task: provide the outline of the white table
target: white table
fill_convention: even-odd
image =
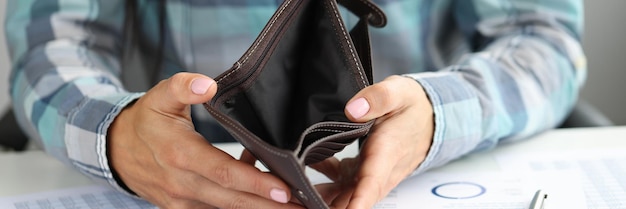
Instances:
[[[574,150],[611,148],[626,148],[626,126],[624,127],[593,128],[575,129],[563,129],[551,131],[523,141],[502,145],[490,151],[473,154],[458,160],[438,169],[442,171],[466,171],[470,169],[474,171],[484,171],[500,169],[492,155],[499,153],[519,153],[531,150],[536,151],[547,151],[559,149]],[[32,193],[42,191],[90,185],[92,184],[89,179],[39,150],[33,150],[20,153],[6,153],[0,154],[0,197]],[[223,144],[219,146],[232,155],[238,156],[242,148],[237,144]],[[353,145],[339,156],[353,156],[357,151]]]
[[[449,171],[466,171],[471,168],[474,171],[487,171],[500,170],[500,167],[493,156],[506,153],[511,154],[530,152],[541,152],[557,150],[563,151],[568,150],[573,150],[578,151],[582,150],[613,149],[624,149],[626,152],[626,126],[621,126],[617,127],[589,128],[559,129],[553,130],[528,139],[507,144],[503,144],[492,150],[481,153],[477,153],[464,157],[439,169]]]

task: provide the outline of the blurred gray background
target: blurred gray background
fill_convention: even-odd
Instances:
[[[626,68],[624,64],[626,61],[626,22],[626,13],[622,11],[626,8],[626,1],[622,0],[589,0],[584,2],[586,9],[586,28],[583,43],[588,59],[589,75],[585,86],[581,93],[581,97],[598,108],[617,124],[622,125],[626,125],[626,93],[621,91],[626,91]],[[10,66],[6,49],[6,45],[3,31],[0,35],[0,114],[9,107],[8,80]],[[6,0],[0,0],[0,26],[4,29],[4,15]]]
[[[10,66],[6,45],[4,34],[4,24],[5,8],[6,0],[0,0],[0,114],[4,114],[5,110],[9,105],[8,79],[9,76]]]

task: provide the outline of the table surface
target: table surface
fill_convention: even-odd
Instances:
[[[470,169],[474,171],[491,171],[500,169],[493,155],[500,153],[522,153],[528,151],[573,150],[582,150],[626,148],[626,126],[620,127],[590,128],[568,129],[559,129],[550,131],[525,140],[501,145],[491,150],[469,155],[442,167],[435,169],[441,171],[466,171]],[[0,154],[0,197],[25,194],[43,191],[81,186],[94,185],[91,181],[86,177],[40,150],[32,150],[23,152],[12,152]],[[233,156],[239,156],[243,148],[238,144],[232,143],[230,144],[222,144],[216,145]],[[357,151],[356,146],[351,146],[338,155],[338,157],[354,156]]]

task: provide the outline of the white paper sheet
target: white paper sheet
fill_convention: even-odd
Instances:
[[[557,171],[578,177],[577,182],[571,182],[581,184],[585,194],[587,204],[586,207],[592,209],[626,208],[626,151],[622,150],[605,150],[591,151],[587,150],[585,151],[568,151],[547,153],[505,154],[496,156],[496,158],[502,168],[508,171],[513,172],[532,174],[551,171]]]
[[[98,186],[89,186],[83,187],[57,190],[11,197],[0,198],[0,208],[5,209],[152,209],[156,207],[144,201],[131,198],[106,187]]]
[[[494,172],[475,173],[467,172],[430,172],[405,180],[384,199],[376,205],[374,209],[412,209],[417,208],[440,209],[453,209],[457,208],[470,209],[527,209],[535,191],[540,188],[548,191],[549,199],[547,208],[566,208],[570,209],[585,208],[585,199],[580,184],[576,182],[580,177],[559,172],[536,172],[531,175],[498,171]],[[146,209],[155,207],[144,201],[138,200],[125,196],[105,187],[95,186],[84,187],[51,191],[11,197],[0,198],[0,209],[49,209],[53,208],[86,209]],[[314,182],[321,182],[326,181],[320,174],[309,173]]]
[[[548,183],[537,181],[533,177],[512,173],[490,172],[488,173],[427,173],[405,181],[374,208],[381,209],[399,209],[418,208],[441,209],[527,209],[535,192],[540,188],[547,190],[558,190],[561,195],[555,196],[549,195],[549,201],[545,208],[564,208],[573,209],[586,207],[577,207],[585,204],[581,188],[571,184],[566,187],[559,187],[563,182],[567,182],[570,178],[554,178],[561,175],[549,173],[540,174]]]

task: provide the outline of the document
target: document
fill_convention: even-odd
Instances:
[[[5,209],[154,209],[156,207],[145,201],[132,198],[106,187],[100,186],[88,186],[84,187],[57,190],[12,197],[0,198],[0,208]]]
[[[579,177],[570,184],[580,184],[582,186],[586,200],[586,208],[595,209],[626,208],[626,152],[623,150],[600,150],[596,151],[583,150],[579,151],[569,151],[545,153],[507,154],[498,155],[496,158],[502,168],[506,171],[529,174],[534,174],[543,172],[556,171],[563,172],[567,175]]]
[[[385,198],[376,205],[374,209],[412,209],[416,207],[434,209],[527,209],[532,198],[538,187],[542,183],[529,176],[502,172],[474,173],[430,172],[405,180]],[[147,202],[129,197],[119,193],[107,187],[97,186],[88,186],[75,188],[57,190],[11,197],[0,198],[0,208],[5,209],[140,209],[150,209],[157,208]],[[547,208],[566,208],[570,209],[585,208],[584,197],[581,189],[575,184],[563,184],[576,178],[558,173],[549,176],[544,173],[541,179],[556,187],[554,195],[550,194],[548,204],[556,206]],[[312,176],[312,178],[321,178],[321,176]],[[564,198],[568,201],[559,201]],[[545,184],[542,189],[546,189]]]
[[[535,192],[540,188],[547,189],[549,197],[548,205],[554,206],[545,208],[566,208],[570,209],[585,208],[583,192],[578,183],[570,183],[579,179],[579,177],[558,172],[538,172],[534,174],[542,178],[517,173],[497,172],[483,172],[479,173],[465,172],[429,172],[405,180],[386,197],[376,205],[374,209],[412,209],[416,207],[434,209],[527,209]],[[5,209],[144,209],[152,209],[156,207],[147,202],[129,197],[103,186],[88,186],[75,188],[57,190],[11,197],[0,198],[0,208]],[[322,175],[312,173],[313,182],[321,182],[326,181]]]
[[[536,178],[514,173],[498,172],[472,173],[446,173],[430,172],[406,180],[392,191],[390,195],[377,204],[374,208],[379,209],[404,209],[415,208],[446,209],[527,209],[539,185],[543,185],[543,189],[548,189],[549,200],[544,208],[566,208],[570,209],[585,208],[585,204],[582,189],[574,184],[566,184],[562,187],[569,179],[557,173],[542,173],[542,181],[536,181]]]

